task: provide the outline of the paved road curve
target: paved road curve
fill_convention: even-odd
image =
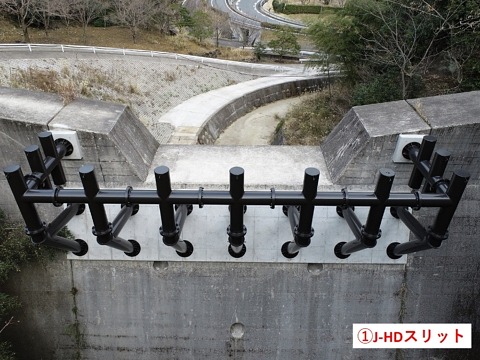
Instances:
[[[256,27],[260,26],[260,22],[264,22],[279,25],[287,25],[299,28],[303,28],[304,26],[286,19],[282,19],[281,17],[271,15],[266,12],[262,11],[262,0],[210,0],[211,6],[220,10],[228,14],[233,21],[241,24],[252,25]]]

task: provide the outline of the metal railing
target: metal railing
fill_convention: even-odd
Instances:
[[[212,66],[218,66],[229,69],[242,69],[270,71],[282,73],[286,73],[294,71],[292,67],[275,65],[249,63],[190,55],[157,51],[105,47],[74,45],[50,44],[0,44],[0,52],[17,52],[21,51],[34,53],[35,52],[79,53],[85,53],[97,55],[108,55],[133,56],[154,58],[163,59],[184,60]]]
[[[46,159],[42,159],[39,147],[32,145],[24,149],[32,172],[25,177],[19,165],[12,165],[3,169],[26,225],[26,232],[34,243],[65,249],[79,256],[87,254],[88,247],[85,241],[64,239],[56,234],[76,215],[81,214],[87,203],[94,223],[93,232],[99,244],[120,250],[129,256],[137,256],[142,248],[136,240],[124,240],[119,235],[129,218],[135,215],[141,204],[158,204],[162,224],[160,231],[164,244],[173,247],[179,256],[187,257],[193,253],[193,245],[180,237],[187,216],[192,212],[193,206],[218,205],[227,206],[230,213],[230,223],[226,232],[229,242],[228,251],[232,257],[241,257],[246,253],[245,238],[247,231],[243,218],[249,204],[274,207],[280,205],[290,222],[293,240],[282,245],[281,252],[287,258],[293,258],[304,248],[308,247],[314,234],[312,224],[315,206],[335,206],[338,215],[345,219],[355,238],[349,242],[339,242],[334,249],[335,256],[343,260],[355,252],[374,247],[381,236],[381,224],[386,208],[410,229],[417,239],[401,244],[392,242],[387,249],[387,255],[394,260],[405,254],[439,247],[448,237],[448,228],[469,179],[469,174],[463,170],[455,171],[450,181],[442,178],[450,155],[444,150],[437,151],[430,162],[436,140],[431,136],[424,137],[422,144],[410,143],[404,148],[403,156],[413,161],[414,167],[409,183],[413,192],[401,193],[391,192],[395,172],[389,169],[380,169],[375,189],[370,192],[350,192],[345,189],[335,192],[317,192],[320,171],[314,168],[306,168],[304,176],[303,189],[299,191],[278,191],[272,188],[268,191],[244,191],[244,170],[239,167],[230,168],[230,187],[228,191],[214,190],[172,190],[169,169],[162,165],[155,169],[156,189],[134,189],[129,186],[124,190],[99,188],[93,165],[83,165],[78,172],[84,189],[74,189],[62,188],[66,181],[60,160],[71,151],[72,145],[62,138],[55,141],[49,132],[41,132],[39,138]],[[68,204],[64,210],[48,225],[41,220],[35,207],[36,203]],[[416,209],[423,207],[435,207],[439,208],[432,225],[426,228],[408,211],[409,207]],[[108,220],[104,204],[122,204],[121,210],[112,222]],[[354,210],[355,206],[367,206],[369,210],[366,222],[362,225]]]

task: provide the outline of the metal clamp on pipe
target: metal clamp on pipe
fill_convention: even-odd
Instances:
[[[126,240],[117,236],[125,224],[129,217],[133,215],[134,206],[124,206],[114,220],[113,224],[108,221],[104,205],[95,201],[95,198],[100,191],[96,178],[93,165],[85,165],[80,168],[79,173],[84,189],[85,194],[88,200],[88,204],[94,225],[91,232],[95,235],[99,244],[114,248],[123,251],[128,256],[133,257],[139,254],[141,249],[139,243],[134,240]]]
[[[381,230],[380,228],[386,206],[385,203],[389,197],[395,175],[394,171],[390,169],[382,168],[379,173],[379,177],[377,183],[374,194],[379,201],[378,205],[371,206],[364,226],[362,226],[352,208],[348,207],[341,208],[341,216],[337,207],[337,213],[346,220],[356,239],[349,242],[340,242],[335,246],[334,251],[335,255],[340,259],[344,259],[349,257],[351,253],[376,246],[378,240],[381,236]]]
[[[244,169],[240,167],[234,167],[230,169],[230,186],[229,193],[233,203],[229,206],[230,216],[230,224],[227,229],[228,241],[229,242],[228,251],[231,256],[235,258],[240,258],[246,253],[245,236],[247,232],[247,229],[243,221],[243,216],[246,211],[246,207],[240,202],[244,194]]]
[[[311,204],[317,195],[317,191],[320,174],[319,170],[315,168],[308,168],[305,170],[302,194],[307,203],[300,207],[294,206],[284,206],[283,209],[284,214],[288,216],[294,239],[293,241],[284,243],[281,249],[282,255],[287,258],[293,258],[297,256],[300,249],[304,248],[310,245],[311,239],[315,233],[312,225],[315,206]]]
[[[159,230],[165,245],[173,247],[179,256],[184,257],[189,257],[194,251],[193,245],[189,241],[180,239],[180,235],[182,231],[186,217],[193,211],[193,205],[188,205],[184,204],[176,206],[176,211],[175,213],[173,204],[169,203],[168,199],[172,191],[171,186],[171,182],[169,172],[169,168],[165,166],[161,166],[154,169],[157,189],[157,194],[160,199],[159,207],[162,225]]]

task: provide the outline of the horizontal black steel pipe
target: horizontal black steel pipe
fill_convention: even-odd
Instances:
[[[201,199],[198,190],[172,190],[171,194],[165,201],[170,204],[193,204],[214,205],[230,205],[233,201],[228,191],[214,190],[203,190]],[[88,199],[82,189],[72,189],[44,190],[32,189],[26,191],[21,198],[26,203],[87,203]],[[390,193],[389,199],[385,201],[385,206],[403,206],[440,207],[453,205],[450,198],[442,193],[435,194],[409,193]],[[275,204],[288,206],[303,205],[308,202],[302,195],[301,191],[275,190]],[[120,204],[125,202],[125,191],[120,189],[101,189],[92,201],[96,203],[111,204]],[[245,191],[244,195],[238,202],[244,205],[272,205],[271,191]],[[318,192],[316,198],[310,202],[315,206],[344,206],[344,196],[342,192],[337,192]],[[131,191],[129,199],[131,203],[142,204],[153,204],[157,205],[161,202],[155,190],[135,189]],[[380,203],[373,192],[349,192],[349,206],[372,206]]]
[[[80,208],[84,204],[71,204],[60,213],[53,221],[49,223],[47,227],[47,231],[51,234],[57,234],[63,227],[67,225],[70,220],[78,213]]]

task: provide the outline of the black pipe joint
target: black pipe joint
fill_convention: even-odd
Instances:
[[[438,234],[433,232],[431,226],[429,226],[427,232],[426,242],[428,243],[431,248],[439,248],[441,245],[443,241],[448,239],[449,235],[448,230],[444,235]]]
[[[92,227],[92,231],[93,235],[97,238],[97,242],[101,245],[107,245],[112,239],[113,241],[113,228],[112,223],[108,222],[108,226],[105,230],[99,231],[97,230],[95,226]]]
[[[376,246],[377,244],[377,240],[381,237],[382,233],[381,229],[380,228],[377,234],[371,234],[366,232],[364,224],[361,228],[361,237],[360,242],[367,248],[372,248]]]
[[[163,243],[168,246],[172,246],[178,243],[180,239],[180,229],[178,225],[176,225],[176,229],[175,230],[170,232],[164,231],[163,232],[163,227],[160,227],[160,234],[163,238]]]
[[[45,222],[42,222],[42,227],[35,229],[30,229],[27,227],[25,227],[25,234],[30,237],[33,243],[36,244],[40,244],[45,241],[46,237],[47,237],[47,233],[46,231],[47,227]]]
[[[298,226],[295,226],[294,230],[293,231],[295,244],[300,247],[307,247],[311,244],[311,239],[314,235],[314,231],[313,227],[309,233],[300,233],[298,230]]]
[[[227,229],[228,240],[231,245],[235,247],[239,247],[243,245],[245,241],[245,236],[247,232],[247,229],[245,225],[243,225],[243,231],[241,232],[232,232],[230,227],[229,225]]]

